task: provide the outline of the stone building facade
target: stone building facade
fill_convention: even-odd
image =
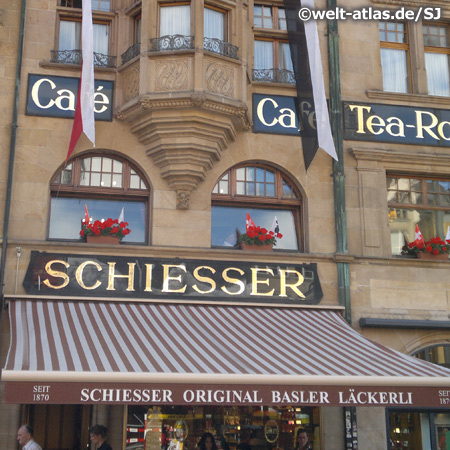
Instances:
[[[418,224],[426,240],[446,233],[450,223],[450,95],[449,91],[450,9],[447,1],[397,0],[357,0],[341,6],[350,10],[413,11],[419,19],[337,20],[339,65],[331,68],[327,55],[331,50],[326,20],[317,21],[327,97],[334,95],[329,89],[330,71],[339,69],[342,140],[342,173],[336,174],[336,164],[321,148],[306,171],[295,115],[296,95],[283,2],[221,0],[180,2],[148,0],[93,0],[96,107],[96,147],[83,135],[66,163],[80,69],[81,0],[4,0],[0,10],[1,75],[0,192],[2,243],[2,299],[0,359],[2,369],[12,357],[10,312],[17,301],[92,301],[101,303],[155,301],[232,307],[222,288],[213,289],[211,268],[194,276],[198,289],[183,297],[177,275],[165,274],[174,284],[152,292],[148,285],[135,297],[124,287],[108,289],[93,287],[95,279],[80,279],[85,291],[70,291],[60,265],[46,266],[48,254],[55,260],[91,261],[100,272],[106,261],[132,261],[151,274],[148,264],[179,265],[180,261],[213,268],[222,264],[255,274],[255,267],[295,268],[302,273],[303,287],[310,276],[311,293],[286,301],[291,306],[341,312],[363,337],[407,355],[450,367],[449,261],[422,260],[399,254],[406,239],[412,242]],[[306,428],[316,449],[370,448],[375,449],[406,448],[443,448],[439,442],[450,423],[446,393],[440,406],[380,407],[307,406],[295,417],[295,405],[256,410],[256,406],[233,406],[202,410],[201,420],[183,405],[170,411],[152,409],[158,427],[176,435],[176,426],[189,425],[189,439],[200,436],[199,419],[208,430],[217,420],[233,430],[223,447],[236,448],[238,427],[260,427],[274,420],[279,434],[264,431],[265,440],[254,431],[253,444],[257,449],[294,446],[292,437],[300,424]],[[32,423],[43,448],[80,448],[88,444],[88,426],[100,422],[109,427],[109,441],[115,449],[157,448],[161,436],[129,430],[151,427],[131,420],[143,413],[132,405],[89,404],[15,403],[0,403],[0,441],[2,449],[16,449],[15,431],[22,422]],[[78,234],[86,205],[95,220],[123,211],[132,231],[119,246],[85,243]],[[282,235],[273,252],[245,252],[236,247],[237,235],[245,232],[245,213],[269,230],[276,215]],[[267,300],[264,277],[258,281],[263,294],[236,300],[240,306],[277,306],[284,302],[282,286]],[[345,180],[345,202],[335,200],[337,177]],[[289,279],[287,291],[296,297],[295,280]],[[327,9],[326,1],[319,0],[315,7]],[[0,389],[3,398],[7,381],[3,379]],[[343,229],[335,225],[345,217]],[[217,439],[227,433],[215,430]]]

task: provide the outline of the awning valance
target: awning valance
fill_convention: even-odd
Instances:
[[[342,404],[355,398],[356,404],[444,406],[450,395],[450,370],[405,355],[365,338],[350,327],[336,311],[291,308],[114,302],[18,300],[10,302],[11,346],[2,377],[6,384],[5,400],[9,402],[24,403],[44,402],[53,403],[144,403],[166,391],[166,402],[194,403],[206,400],[212,404],[246,404],[271,403],[279,399],[280,403],[317,404],[314,392],[323,392],[320,404]]]

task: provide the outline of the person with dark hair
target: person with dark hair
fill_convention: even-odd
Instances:
[[[111,446],[106,442],[106,435],[108,430],[105,426],[96,424],[90,430],[90,440],[93,445],[95,445],[97,450],[112,450]]]
[[[310,444],[307,431],[303,428],[299,428],[297,431],[296,435],[296,439],[295,450],[312,450],[311,444]]]
[[[17,436],[17,440],[22,447],[23,450],[42,450],[40,446],[33,439],[33,429],[30,425],[24,424],[18,429]]]
[[[215,439],[212,433],[207,432],[202,435],[200,440],[197,445],[197,447],[201,450],[218,450],[217,445],[215,441]]]

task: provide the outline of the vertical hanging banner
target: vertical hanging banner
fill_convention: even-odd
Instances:
[[[319,40],[316,21],[311,19],[306,22],[300,20],[298,14],[300,7],[314,8],[314,0],[283,0],[286,13],[287,25],[291,55],[296,82],[298,102],[296,102],[300,128],[305,166],[307,171],[319,147],[325,151],[337,161],[337,156],[332,135],[325,93],[323,71],[320,52]],[[316,128],[307,125],[308,115],[303,112],[301,99],[305,99],[311,104],[316,116]]]

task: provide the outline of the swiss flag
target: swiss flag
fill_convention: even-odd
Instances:
[[[415,241],[414,241],[416,245],[420,243],[424,243],[424,239],[420,230],[417,224],[416,223],[415,232]]]
[[[249,214],[250,213],[247,213],[246,220],[246,231],[248,231],[249,227],[255,227],[255,225]]]

